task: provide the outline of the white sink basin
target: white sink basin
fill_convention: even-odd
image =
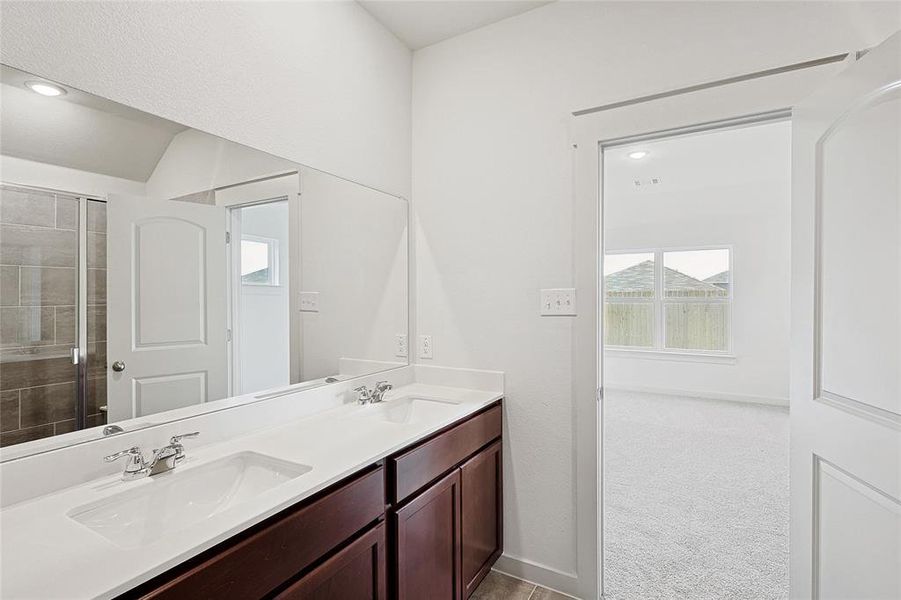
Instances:
[[[449,401],[415,397],[404,397],[385,401],[378,403],[365,405],[356,412],[355,416],[387,422],[401,424],[405,424],[443,418],[455,414],[458,403]]]
[[[172,532],[177,531],[252,499],[258,495],[312,470],[310,466],[284,461],[253,452],[242,452],[196,467],[183,466],[171,472],[150,479],[131,482],[134,488],[98,502],[76,508],[68,516],[122,547],[135,547],[150,544]]]

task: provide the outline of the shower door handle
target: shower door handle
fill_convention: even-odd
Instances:
[[[112,370],[115,372],[121,372],[125,370],[126,366],[125,362],[121,361],[115,361],[112,365]]]

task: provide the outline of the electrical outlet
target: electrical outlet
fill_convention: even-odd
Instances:
[[[300,298],[300,311],[304,312],[319,313],[319,292],[300,292],[299,296]]]
[[[558,288],[554,289],[544,289],[540,290],[540,316],[576,316],[576,300],[574,288]]]
[[[395,356],[400,357],[406,358],[408,355],[408,338],[406,334],[396,334],[395,339]]]
[[[418,339],[419,341],[419,357],[423,359],[433,359],[433,347],[432,336],[428,335],[420,335]]]

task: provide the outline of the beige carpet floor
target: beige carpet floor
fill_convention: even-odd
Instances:
[[[683,397],[608,391],[605,401],[605,526],[605,597],[611,600],[716,600],[781,600],[788,597],[788,410],[783,408]]]

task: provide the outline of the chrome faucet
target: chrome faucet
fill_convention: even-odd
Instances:
[[[192,432],[186,434],[178,435],[171,437],[168,445],[153,451],[152,457],[149,461],[145,460],[143,453],[140,448],[136,446],[104,457],[104,462],[112,462],[124,457],[128,458],[122,477],[123,482],[155,475],[173,470],[179,464],[186,458],[181,440],[187,438],[193,438],[198,436],[200,432]]]
[[[360,404],[375,403],[383,402],[385,393],[394,387],[387,381],[381,381],[377,382],[373,390],[369,390],[365,385],[357,387],[353,391],[358,392],[358,401]]]

